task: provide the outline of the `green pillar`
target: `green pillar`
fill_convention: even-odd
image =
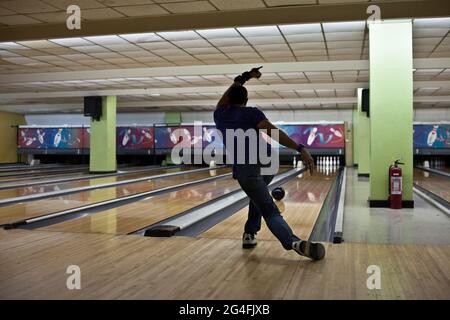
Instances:
[[[357,93],[357,115],[356,113],[358,128],[357,127],[358,153],[358,161],[357,159],[358,167],[358,176],[369,176],[370,172],[370,121],[367,113],[362,111],[362,92],[363,88],[358,88]]]
[[[370,206],[386,206],[388,197],[388,167],[396,159],[400,158],[405,163],[403,167],[403,195],[404,205],[413,205],[413,103],[413,85],[412,24],[411,20],[392,20],[388,21],[377,21],[369,23],[370,63],[370,126],[371,142],[370,165]]]
[[[355,109],[354,107],[352,114],[353,126],[353,151],[354,165],[358,165],[359,144],[358,129],[358,107],[357,105]]]
[[[93,172],[105,173],[110,172],[115,172],[117,168],[116,159],[116,96],[108,96],[102,98],[102,115],[100,121],[95,121],[91,119],[90,148],[90,171]]]
[[[179,112],[166,112],[165,115],[165,122],[168,124],[174,124],[176,125],[181,123],[181,113]],[[169,155],[168,153],[166,156],[165,164],[173,164],[170,153]]]
[[[181,113],[179,112],[166,112],[165,115],[165,122],[169,124],[180,124],[181,122]]]

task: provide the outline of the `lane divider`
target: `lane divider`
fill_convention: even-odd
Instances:
[[[448,216],[450,216],[450,209],[445,206],[428,194],[426,190],[416,185],[413,186],[413,191],[416,193],[425,200],[443,212]],[[445,201],[443,198],[442,201]]]
[[[341,187],[339,200],[334,231],[333,243],[341,243],[343,240],[343,227],[344,209],[345,205],[346,185],[346,177],[347,169],[344,167]]]

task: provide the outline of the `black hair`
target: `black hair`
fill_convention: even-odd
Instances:
[[[246,88],[242,86],[236,86],[231,88],[228,94],[230,105],[240,105],[245,104],[248,98],[248,93]]]

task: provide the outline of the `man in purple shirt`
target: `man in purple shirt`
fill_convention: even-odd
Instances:
[[[255,236],[261,227],[261,218],[264,218],[269,229],[277,238],[286,250],[292,249],[301,255],[316,260],[324,259],[325,249],[322,244],[303,240],[296,236],[281,215],[269,192],[268,186],[274,177],[269,175],[261,175],[262,161],[259,161],[258,155],[250,155],[251,147],[250,142],[246,139],[243,150],[234,151],[233,162],[233,177],[238,180],[241,187],[250,199],[248,217],[244,230],[243,239],[243,248],[254,248],[257,244]],[[247,107],[248,93],[244,86],[245,82],[253,78],[259,78],[261,75],[259,67],[236,77],[233,83],[220,100],[214,113],[214,119],[217,129],[222,133],[223,141],[227,150],[234,141],[227,141],[227,130],[255,130],[258,134],[260,130],[265,130],[270,137],[276,138],[275,131],[279,130],[277,139],[280,144],[300,152],[302,160],[312,173],[315,164],[312,157],[302,144],[298,144],[269,121],[262,111],[254,107]],[[238,163],[239,152],[245,152],[244,163]],[[259,134],[257,139],[261,139],[261,135]],[[258,160],[252,162],[250,158]]]

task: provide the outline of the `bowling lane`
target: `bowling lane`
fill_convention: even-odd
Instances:
[[[31,218],[75,208],[113,199],[171,186],[178,184],[205,178],[210,177],[213,172],[207,171],[195,172],[159,179],[150,179],[146,181],[113,187],[92,190],[70,194],[64,196],[48,198],[34,201],[31,201],[0,207],[0,225],[11,223]],[[213,171],[218,175],[231,172],[229,168],[222,168]]]
[[[39,230],[46,230],[70,232],[97,233],[120,234],[127,234],[144,228],[155,223],[168,218],[231,192],[240,188],[236,180],[229,176],[229,177],[208,182],[195,186],[185,188],[168,193],[154,196],[115,208],[76,219],[38,229]],[[283,173],[291,168],[281,168],[279,172]]]
[[[68,177],[83,176],[89,175],[90,174],[86,171],[79,171],[77,172],[65,172],[61,173],[61,172],[51,174],[32,176],[34,175],[26,176],[28,175],[16,177],[18,176],[16,176],[0,177],[0,184],[11,182],[24,182],[28,181],[33,182],[39,179],[46,179],[44,180],[62,178]]]
[[[56,174],[75,173],[88,173],[88,167],[85,166],[81,167],[72,168],[74,167],[67,168],[63,168],[43,170],[22,170],[11,172],[0,173],[0,181],[6,181],[9,179],[24,177],[30,178],[31,177],[36,177],[40,178],[44,176],[51,176]]]
[[[414,169],[414,183],[421,187],[425,189],[450,203],[450,178],[422,170],[418,169]]]
[[[36,185],[11,189],[0,190],[0,199],[4,199],[41,193],[64,190],[67,189],[111,183],[151,176],[162,174],[184,171],[195,169],[194,167],[175,167],[173,168],[168,168],[154,169],[146,171],[126,174],[121,175],[79,180],[75,181],[53,183]]]
[[[311,176],[309,171],[289,181],[282,186],[286,192],[285,197],[280,201],[275,202],[282,213],[283,217],[291,227],[296,235],[303,239],[308,239],[313,231],[314,226],[326,197],[336,177],[335,173],[328,175],[324,173],[316,172]],[[248,207],[246,207],[231,216],[200,235],[200,237],[211,238],[234,239],[241,239],[243,232],[245,223],[247,219]],[[257,240],[277,240],[263,222],[262,227],[257,236]]]

